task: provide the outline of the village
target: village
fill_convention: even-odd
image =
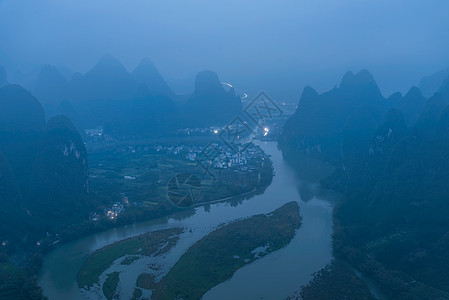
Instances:
[[[218,169],[236,168],[244,172],[250,169],[251,163],[263,160],[266,155],[258,146],[251,146],[241,151],[237,152],[234,151],[226,145],[213,142],[204,147],[200,146],[190,146],[186,145],[172,146],[168,146],[158,145],[153,148],[160,153],[164,153],[168,155],[180,156],[193,162]]]

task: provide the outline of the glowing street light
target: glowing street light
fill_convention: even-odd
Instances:
[[[264,130],[264,136],[268,136],[267,135],[269,131],[269,128],[265,127]]]

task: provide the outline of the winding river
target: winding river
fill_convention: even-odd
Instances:
[[[271,212],[290,201],[298,201],[303,219],[302,225],[291,242],[284,248],[268,255],[240,269],[228,280],[213,288],[204,295],[203,299],[282,299],[291,295],[312,278],[312,274],[322,268],[332,260],[331,236],[332,232],[332,205],[334,196],[319,189],[317,179],[322,172],[328,172],[328,167],[320,163],[304,159],[304,171],[298,176],[285,162],[275,142],[260,142],[260,146],[272,158],[275,174],[271,184],[264,193],[246,200],[237,200],[211,204],[178,213],[165,218],[124,226],[88,236],[57,248],[46,257],[38,280],[49,300],[66,299],[97,299],[102,296],[98,293],[82,293],[76,284],[76,275],[87,256],[97,249],[120,240],[147,232],[174,227],[185,227],[185,231],[180,237],[178,244],[168,253],[156,261],[166,273],[190,246],[221,224],[238,219]],[[145,269],[144,263],[135,270],[129,267],[120,274],[121,295],[123,299],[130,299],[136,276]]]

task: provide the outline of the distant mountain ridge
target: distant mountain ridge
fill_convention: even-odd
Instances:
[[[216,74],[210,71],[199,72],[195,82],[195,92],[189,96],[187,101],[178,101],[178,97],[170,88],[152,62],[147,58],[143,59],[131,74],[117,59],[110,55],[105,55],[90,71],[83,75],[78,73],[74,74],[71,80],[67,81],[57,68],[50,66],[44,66],[39,74],[34,92],[42,102],[49,118],[62,113],[70,116],[78,129],[93,128],[99,126],[105,126],[112,129],[117,134],[123,136],[137,136],[160,135],[184,127],[208,127],[212,125],[224,125],[242,112],[241,103],[232,88],[228,93],[224,90]]]
[[[387,100],[383,97],[372,75],[365,69],[356,74],[349,72],[345,74],[339,86],[327,92],[319,94],[309,86],[305,88],[299,102],[298,109],[285,125],[281,139],[281,143],[286,143],[293,147],[305,152],[322,152],[335,158],[340,155],[339,145],[344,133],[356,128],[367,130],[373,132],[377,127],[388,108]]]
[[[134,70],[132,73],[132,75],[138,84],[144,84],[149,93],[150,94],[158,96],[166,96],[175,99],[176,95],[175,94],[165,81],[150,59],[144,58]]]
[[[65,78],[58,70],[58,69],[50,65],[45,65],[41,70],[39,74],[37,79],[35,88],[33,89],[33,93],[44,105],[48,105],[57,106],[61,101],[68,100],[69,94],[69,83]]]
[[[403,97],[399,92],[394,94],[387,99],[390,104],[390,106],[398,109],[403,112],[406,121],[408,125],[413,125],[418,119],[421,112],[424,107],[427,100],[423,95],[418,87],[413,86]]]
[[[137,83],[133,80],[132,76],[120,62],[111,55],[106,55],[89,71],[83,75],[77,75],[73,77],[70,83],[70,91],[69,98],[72,102],[100,100],[128,100],[133,97],[137,90]]]
[[[419,86],[425,96],[428,97],[432,96],[434,93],[438,92],[445,81],[449,80],[449,68],[445,69],[447,70],[442,70],[435,73],[431,75],[423,77],[420,82]]]
[[[438,91],[444,98],[446,102],[449,102],[449,75],[443,82],[441,86]]]
[[[222,126],[231,121],[240,114],[242,113],[242,106],[240,98],[235,95],[235,91],[233,89],[226,91],[223,87],[219,79],[217,74],[211,71],[203,71],[198,73],[195,79],[195,89],[193,94],[181,108],[184,114],[184,127],[208,127],[212,125],[218,126]]]
[[[318,157],[336,166],[335,172],[320,182],[324,187],[341,192],[344,199],[335,207],[334,250],[335,257],[349,264],[371,278],[382,287],[382,292],[393,299],[447,299],[449,295],[449,278],[447,271],[449,260],[447,255],[449,228],[449,193],[446,186],[449,181],[449,94],[449,80],[442,84],[434,95],[427,100],[418,87],[412,87],[405,96],[395,93],[387,99],[377,93],[377,89],[370,77],[365,74],[359,78],[352,74],[347,74],[339,87],[320,95],[309,87],[304,89],[297,111],[286,124],[280,140],[280,145],[285,158],[292,163],[302,155],[306,154]]]
[[[143,59],[133,72],[129,73],[123,65],[115,58],[111,55],[107,54],[98,61],[94,67],[85,74],[75,73],[71,80],[67,81],[60,71],[55,67],[48,65],[44,66],[40,71],[33,91],[45,106],[47,104],[57,105],[64,100],[68,100],[72,102],[110,100],[130,100],[136,97],[141,85],[145,85],[149,95],[175,97],[175,95],[166,83],[156,68],[149,59]]]
[[[321,152],[331,151],[327,154],[335,157],[340,155],[340,150],[336,151],[336,145],[340,143],[346,133],[354,132],[354,129],[366,131],[362,135],[366,136],[367,132],[373,133],[380,126],[383,117],[389,109],[394,108],[402,112],[406,122],[409,126],[416,123],[424,108],[427,100],[422,94],[419,88],[413,87],[403,96],[398,92],[387,98],[383,96],[373,76],[367,70],[363,70],[358,73],[347,72],[343,77],[339,86],[327,92],[319,94],[310,87],[304,88],[297,110],[285,125],[283,134],[280,142],[293,143],[303,151],[313,151],[319,148]]]

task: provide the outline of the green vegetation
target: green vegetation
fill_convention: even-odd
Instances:
[[[119,272],[112,272],[114,273],[107,274],[107,277],[103,285],[102,289],[103,293],[108,300],[112,300],[116,291],[119,281]]]
[[[170,98],[175,96],[159,75],[158,84],[147,84],[159,92],[140,93],[141,89],[137,88],[148,75],[157,73],[151,63],[142,63],[133,76],[119,71],[119,78],[141,78],[127,83],[110,85],[111,90],[93,87],[104,81],[100,78],[90,78],[89,99],[94,101],[69,101],[82,98],[77,91],[67,91],[69,84],[53,67],[45,67],[39,74],[36,91],[39,97],[53,108],[48,123],[43,107],[37,98],[18,85],[8,85],[0,88],[0,208],[0,237],[2,262],[9,262],[19,268],[18,273],[6,273],[0,284],[0,290],[18,288],[25,281],[30,293],[37,291],[32,285],[41,265],[42,257],[56,246],[92,233],[125,224],[165,216],[178,210],[167,199],[167,182],[176,174],[187,172],[202,177],[204,171],[184,155],[179,156],[146,150],[140,139],[150,138],[152,143],[159,137],[172,135],[171,145],[182,143],[176,131],[189,122],[189,127],[204,121],[207,128],[222,118],[222,125],[231,120],[241,109],[241,100],[232,92],[226,93],[215,74],[206,71],[199,78],[199,91],[185,104],[176,103]],[[203,182],[203,197],[199,202],[207,202],[254,192],[259,192],[271,182],[272,172],[268,159],[263,164],[258,156],[248,164],[248,170],[241,168],[228,169],[221,172],[218,182],[208,179]],[[109,67],[120,64],[110,57],[103,59],[95,69],[99,77],[111,75]],[[83,140],[77,129],[85,129],[104,124],[104,134]],[[185,110],[197,106],[209,106],[218,113],[191,119],[192,114]],[[94,276],[110,263],[113,254],[86,277]],[[206,135],[201,145],[196,138],[189,139],[192,144],[204,146],[212,140]],[[89,159],[85,143],[90,141],[101,148],[89,152]],[[206,96],[202,93],[211,83],[215,85],[213,93]],[[116,202],[121,202],[118,209],[106,215]],[[0,84],[5,84],[5,74],[0,70]],[[28,275],[22,280],[15,280],[19,273]],[[132,263],[131,257],[122,263]],[[90,285],[94,279],[84,281]],[[140,97],[134,98],[137,90]],[[62,113],[73,120],[66,117],[55,113]],[[215,101],[208,101],[211,96]]]
[[[21,267],[22,271],[31,276],[27,279],[30,283],[34,282],[33,276],[38,273],[43,255],[58,245],[81,237],[93,232],[105,230],[111,227],[161,217],[178,211],[167,199],[167,184],[171,177],[179,173],[186,172],[193,173],[202,179],[202,203],[230,197],[250,192],[259,193],[270,184],[273,175],[271,161],[265,158],[264,162],[255,159],[250,165],[252,169],[245,172],[231,169],[222,171],[216,182],[209,178],[204,178],[203,169],[183,156],[155,152],[151,147],[154,143],[168,145],[190,142],[176,137],[167,141],[131,140],[99,144],[89,150],[89,194],[73,201],[76,209],[55,209],[52,213],[58,214],[59,222],[55,222],[54,218],[45,218],[27,214],[20,206],[20,187],[29,185],[21,185],[20,180],[12,175],[17,170],[10,167],[4,156],[0,154],[0,171],[4,175],[0,184],[0,198],[6,200],[4,207],[8,207],[8,212],[0,210],[0,235],[7,245],[3,249],[7,256],[27,248],[27,261]],[[84,266],[78,275],[80,286],[89,288],[98,281],[98,277],[118,258],[133,253],[125,249],[117,252],[112,251],[88,267]],[[124,192],[129,200],[129,206],[114,220],[104,217],[103,209],[110,209],[112,204],[122,200]],[[205,140],[191,139],[190,145],[205,144],[209,138],[205,136]],[[88,220],[89,212],[97,212],[98,221]],[[127,258],[121,263],[130,264],[135,259]],[[70,185],[70,181],[64,176],[64,184]],[[19,290],[22,281],[14,281]],[[125,176],[134,176],[134,180],[125,179]],[[85,206],[84,201],[91,201],[91,205]],[[50,188],[46,192],[56,194]],[[40,144],[34,140],[32,144]],[[18,152],[14,149],[11,153]],[[30,288],[30,293],[35,292]],[[35,245],[39,240],[39,246]]]
[[[138,220],[159,214],[166,214],[171,211],[175,209],[167,197],[167,186],[170,180],[178,174],[185,173],[194,175],[201,180],[201,197],[197,202],[209,202],[239,195],[267,187],[272,180],[272,166],[270,160],[252,159],[248,164],[248,170],[243,171],[238,168],[230,168],[217,171],[217,179],[205,175],[204,170],[197,162],[186,159],[186,153],[179,154],[167,153],[155,149],[157,145],[168,146],[175,144],[200,145],[211,141],[193,138],[164,141],[131,141],[99,146],[92,146],[89,153],[90,173],[89,180],[91,188],[105,206],[122,200],[122,193],[125,193],[132,205],[127,208],[121,219]],[[125,179],[125,175],[130,177],[133,179]]]
[[[0,258],[0,299],[28,300],[31,299],[42,299],[42,290],[37,284],[35,279],[31,277],[27,276],[27,274],[20,269],[16,267],[12,264],[8,262],[2,262],[1,257]]]
[[[323,187],[341,192],[344,197],[334,210],[334,254],[337,259],[348,264],[375,281],[385,295],[393,299],[449,299],[449,257],[446,252],[449,247],[449,208],[447,183],[449,179],[449,119],[448,94],[438,93],[426,100],[417,88],[412,88],[404,97],[398,94],[387,101],[380,94],[374,80],[365,71],[365,75],[359,73],[355,82],[353,75],[347,74],[338,88],[320,95],[309,88],[304,90],[300,108],[286,125],[281,141],[284,155],[291,161],[295,161],[299,153],[313,156],[335,165],[336,169],[334,173],[321,181]],[[441,90],[449,88],[447,83]]]
[[[177,210],[167,199],[167,184],[172,176],[181,173],[190,173],[202,178],[204,170],[195,163],[182,156],[155,151],[154,144],[150,144],[146,141],[116,142],[112,145],[96,145],[96,149],[90,149],[90,182],[91,190],[104,205],[109,205],[122,199],[123,193],[128,197],[129,205],[115,223],[120,224],[162,216]],[[269,159],[259,161],[253,160],[250,171],[244,172],[232,169],[223,170],[216,181],[211,178],[203,178],[202,183],[202,197],[199,202],[207,202],[231,197],[253,191],[258,192],[270,184],[272,177],[272,165]],[[97,282],[100,275],[111,266],[114,261],[126,255],[147,255],[136,251],[140,248],[144,249],[149,245],[142,245],[146,237],[140,237],[119,242],[99,250],[90,256],[79,272],[77,278],[79,286],[90,288]],[[126,265],[130,264],[139,257],[131,256],[125,258],[120,264]],[[194,143],[200,142],[195,140],[189,142]],[[132,179],[124,178],[129,175]],[[153,240],[153,236],[148,239]]]
[[[130,300],[137,300],[141,298],[142,296],[142,290],[140,289],[134,289],[133,296],[132,294],[132,299]]]
[[[159,153],[149,146],[162,142],[154,136],[144,141],[142,135],[133,135],[134,130],[142,130],[141,125],[134,128],[126,126],[114,134],[114,125],[104,121],[106,138],[90,146],[89,153],[79,132],[69,119],[63,116],[52,117],[46,124],[44,111],[38,100],[20,86],[13,85],[0,88],[0,206],[0,241],[4,244],[0,250],[7,261],[14,256],[21,256],[12,263],[29,278],[13,283],[17,288],[25,281],[33,282],[42,262],[42,257],[56,246],[92,233],[113,227],[168,215],[178,210],[167,199],[167,182],[178,173],[187,172],[202,175],[203,170],[183,155],[172,155],[173,153]],[[268,162],[262,166],[259,160],[255,159],[250,173],[237,170],[225,170],[216,184],[211,179],[204,180],[202,202],[211,201],[265,188],[271,180],[272,174]],[[144,126],[151,132],[170,127],[171,122],[165,123],[159,119],[156,126]],[[201,141],[195,138],[186,140],[195,146],[210,143],[210,136]],[[109,211],[117,201],[124,205],[107,218],[104,210]],[[153,111],[154,103],[147,102],[152,112],[143,119],[147,125],[151,114],[163,115],[162,111]],[[177,136],[167,142],[171,145],[178,145],[184,141]],[[141,112],[143,101],[138,100],[138,111],[126,112],[133,116]],[[108,141],[111,136],[120,136],[123,140]],[[64,103],[68,111],[73,110],[70,103]],[[9,283],[14,276],[4,279]],[[125,120],[139,122],[135,118]],[[130,105],[128,100],[121,105]],[[131,135],[139,140],[131,140]],[[30,287],[30,294],[35,292]],[[108,260],[103,267],[108,266]]]
[[[152,274],[147,273],[143,273],[139,275],[139,276],[136,283],[136,286],[148,290],[153,289],[157,286],[156,285],[154,281],[155,276]]]
[[[77,275],[78,286],[81,288],[87,287],[88,288],[92,287],[95,283],[98,283],[99,277],[106,270],[118,259],[126,255],[144,255],[148,256],[153,255],[158,255],[167,252],[175,245],[179,238],[178,235],[182,233],[183,230],[179,228],[172,228],[174,229],[169,229],[152,232],[135,237],[126,239],[100,249],[96,251],[88,257]]]
[[[395,123],[398,119],[387,118],[385,124],[379,128],[371,144],[382,150],[367,157],[358,157],[359,164],[353,164],[352,169],[359,174],[358,179],[348,180],[345,184],[345,201],[338,206],[335,212],[336,221],[334,241],[336,255],[341,259],[347,261],[360,271],[376,280],[388,296],[398,299],[449,299],[449,276],[447,272],[449,260],[446,254],[449,243],[447,236],[449,225],[447,218],[449,211],[447,184],[449,177],[447,155],[449,151],[447,136],[447,113],[439,114],[434,102],[439,102],[438,97],[430,99],[420,120],[414,127],[402,132],[398,139],[388,139],[386,132],[391,132],[390,137],[399,131]]]
[[[315,275],[313,280],[306,286],[303,286],[299,294],[289,298],[291,299],[314,300],[316,299],[325,300],[345,299],[346,300],[374,300],[375,298],[370,292],[367,286],[360,278],[355,275],[351,269],[342,263],[334,260],[332,263],[321,270]]]
[[[157,285],[153,295],[153,299],[198,299],[211,288],[231,277],[235,271],[258,258],[254,251],[258,247],[266,247],[265,251],[258,255],[263,255],[278,250],[288,244],[293,237],[301,222],[298,204],[294,202],[289,202],[269,215],[258,215],[226,225],[209,234],[195,244],[186,252],[169,272]]]

